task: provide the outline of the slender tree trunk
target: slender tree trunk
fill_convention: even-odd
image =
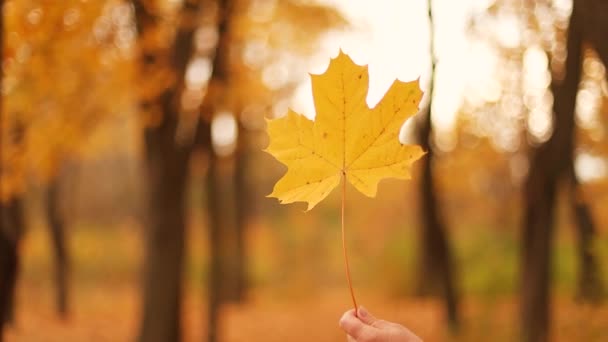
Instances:
[[[23,202],[22,197],[15,197],[0,206],[0,211],[2,211],[2,235],[0,244],[4,247],[0,251],[0,324],[3,326],[14,321],[16,285],[19,273],[20,260],[19,255],[19,246],[24,230]]]
[[[66,233],[64,217],[60,208],[60,176],[57,176],[54,180],[49,183],[46,194],[46,211],[52,244],[55,262],[56,301],[57,311],[61,318],[67,318],[68,314],[68,279],[69,275],[68,250],[66,240]]]
[[[240,140],[239,145],[234,154],[230,156],[221,157],[214,154],[210,157],[208,179],[208,186],[209,192],[208,196],[210,223],[214,232],[209,236],[215,238],[213,243],[218,252],[213,255],[213,260],[220,259],[212,262],[219,265],[220,291],[219,295],[222,302],[240,303],[244,298],[245,268],[244,246],[245,232],[248,216],[248,210],[245,168],[245,151],[240,150],[243,144]]]
[[[209,217],[210,266],[208,291],[209,305],[208,338],[210,342],[220,340],[218,333],[219,315],[222,302],[238,302],[242,299],[242,295],[243,267],[244,262],[242,253],[243,236],[238,225],[239,214],[236,210],[236,179],[238,171],[234,170],[236,161],[229,157],[219,157],[210,148],[209,153],[209,164],[207,176],[207,209]]]
[[[570,194],[570,202],[575,216],[578,239],[579,253],[579,263],[578,296],[581,300],[595,302],[602,299],[606,293],[598,265],[598,260],[592,246],[596,233],[595,224],[587,204],[580,194],[579,183],[574,172],[572,159],[569,172]],[[608,67],[608,41],[606,37],[608,33],[608,23],[605,19],[608,14],[608,3],[601,0],[575,0],[574,9],[579,17],[585,18],[580,25],[582,29],[584,38],[595,48],[602,63]],[[570,156],[574,159],[574,150]]]
[[[18,261],[17,260],[17,248],[15,241],[7,234],[1,231],[0,238],[0,342],[3,341],[3,337],[5,328],[8,325],[11,313],[10,312],[10,308],[12,308],[12,297],[14,290],[14,280],[16,277]],[[4,211],[4,207],[0,207],[0,211]],[[6,228],[6,223],[3,223],[3,228]]]
[[[432,60],[431,79],[428,91],[429,103],[427,109],[427,113],[418,129],[419,139],[423,149],[428,153],[421,161],[422,175],[420,182],[421,212],[422,228],[420,234],[420,249],[417,292],[421,295],[425,295],[440,292],[444,299],[447,319],[452,330],[458,327],[458,299],[454,277],[454,268],[450,249],[447,238],[447,230],[441,214],[437,197],[433,171],[433,165],[434,155],[431,143],[432,135],[432,98],[435,73],[436,57],[434,51],[432,1],[428,0],[431,43],[431,56]]]
[[[220,190],[217,182],[218,172],[217,161],[212,148],[209,149],[209,165],[207,177],[207,209],[209,217],[209,225],[208,229],[210,249],[209,275],[208,286],[208,320],[207,325],[208,329],[207,342],[215,342],[219,340],[218,331],[221,302],[222,302],[222,288],[225,284],[221,281],[226,278],[223,271],[223,267],[224,263],[222,259],[223,252],[222,247],[222,229],[224,226],[222,220],[220,204],[218,200]]]
[[[222,286],[221,297],[223,301],[228,302],[236,303],[240,302],[238,285],[239,273],[239,235],[237,222],[238,216],[236,209],[235,159],[235,155],[223,157],[216,156],[214,161],[210,164],[210,168],[214,168],[215,178],[215,187],[220,190],[215,192],[215,207],[218,211],[212,214],[218,217],[216,221],[220,234],[220,244],[221,266],[222,272],[221,276]]]
[[[417,293],[421,295],[428,295],[439,292],[443,297],[448,321],[452,329],[458,328],[458,299],[454,277],[453,261],[447,238],[447,234],[437,199],[432,165],[433,161],[433,153],[429,141],[432,135],[430,115],[426,115],[420,128],[421,145],[428,155],[422,161],[422,176],[420,181],[421,211],[422,227],[420,235],[420,250]]]
[[[184,257],[185,225],[185,188],[187,173],[188,153],[175,149],[173,142],[177,121],[166,115],[165,121],[158,129],[150,130],[146,134],[147,190],[148,212],[146,250],[146,256],[144,270],[144,301],[143,320],[139,340],[143,342],[165,342],[181,340],[181,303],[183,282],[182,278]]]
[[[4,329],[7,324],[7,309],[9,305],[11,290],[11,274],[15,273],[17,262],[15,245],[8,235],[3,232],[0,232],[0,342],[3,342]],[[4,211],[2,207],[0,207],[0,211]]]
[[[247,132],[243,126],[239,124],[238,144],[235,157],[235,194],[236,216],[236,248],[235,252],[236,280],[236,299],[241,302],[245,297],[247,289],[246,244],[246,236],[247,226],[251,218],[251,206],[250,185],[248,181],[249,143]]]
[[[553,212],[554,208],[556,180],[546,180],[542,178],[544,166],[539,165],[531,168],[526,193],[526,203],[523,239],[522,274],[521,278],[522,284],[521,292],[522,300],[521,306],[522,310],[521,316],[524,341],[531,342],[548,341],[549,305],[550,250],[553,236]],[[541,176],[532,177],[532,174],[541,174]]]
[[[229,301],[238,301],[237,275],[237,259],[236,224],[234,208],[234,184],[233,166],[234,160],[217,156],[212,148],[209,134],[207,134],[209,140],[205,145],[208,146],[209,162],[206,181],[208,222],[208,236],[210,248],[209,263],[209,273],[207,293],[208,303],[208,333],[207,338],[209,342],[221,340],[219,332],[219,321],[222,304]]]
[[[215,342],[221,339],[218,332],[221,304],[226,296],[226,255],[226,240],[227,217],[223,214],[222,203],[223,193],[227,189],[222,189],[218,181],[220,177],[220,161],[214,152],[211,137],[211,123],[218,108],[218,99],[226,96],[225,91],[229,73],[229,48],[231,43],[229,30],[233,4],[231,0],[218,0],[219,13],[218,32],[219,36],[213,61],[213,70],[209,82],[208,88],[217,90],[215,94],[207,92],[201,104],[201,112],[204,119],[202,126],[201,133],[197,138],[208,152],[209,158],[209,165],[206,181],[207,209],[209,217],[208,232],[210,246],[209,265],[209,275],[207,287],[208,308],[207,325],[207,342]]]
[[[579,263],[578,284],[577,296],[580,300],[588,302],[597,302],[601,300],[604,294],[604,289],[595,251],[593,248],[593,242],[596,237],[596,229],[592,214],[584,197],[574,170],[573,160],[570,160],[570,166],[568,171],[569,195],[569,201],[573,211],[576,231],[578,239],[578,259]]]
[[[5,170],[4,159],[4,126],[3,95],[0,91],[0,342],[4,341],[4,332],[6,324],[6,309],[8,305],[10,290],[9,274],[13,273],[16,268],[16,249],[5,221],[5,204],[2,199],[4,191],[4,174]],[[4,56],[4,15],[0,12],[0,56]],[[4,68],[0,68],[0,86],[3,82],[4,74]],[[4,7],[4,0],[0,0],[0,8]],[[3,58],[0,59],[3,63]]]
[[[550,304],[550,275],[552,244],[554,233],[554,213],[558,181],[568,170],[568,151],[573,151],[574,111],[578,86],[581,77],[582,47],[582,40],[576,8],[571,17],[568,31],[567,54],[564,80],[558,85],[555,81],[552,85],[555,117],[553,134],[549,140],[538,148],[532,155],[529,173],[525,187],[525,210],[523,226],[523,245],[521,263],[521,303],[522,337],[524,342],[543,342],[549,340]]]
[[[210,122],[205,120],[202,123],[198,138],[199,142],[208,154],[208,168],[205,180],[206,198],[206,210],[208,214],[208,232],[209,254],[207,290],[207,331],[206,340],[209,342],[215,342],[221,339],[218,332],[221,305],[223,301],[223,297],[225,282],[223,253],[225,249],[223,245],[223,229],[225,229],[225,217],[221,215],[222,210],[220,200],[222,190],[218,183],[219,170],[217,157],[214,153],[211,138],[211,130]]]
[[[608,67],[608,41],[606,38],[608,35],[608,22],[606,18],[608,15],[608,3],[604,0],[573,0],[573,11],[578,11],[577,15],[585,20],[581,20],[580,26],[585,40],[593,46],[603,64]]]

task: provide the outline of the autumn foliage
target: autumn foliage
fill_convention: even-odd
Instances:
[[[406,325],[427,341],[605,341],[608,337],[608,221],[607,66],[608,8],[601,0],[448,2],[253,0],[3,0],[1,4],[2,89],[0,115],[0,341],[334,341],[346,338],[336,323],[353,299],[381,318]],[[371,98],[389,70],[391,79],[376,104]],[[408,78],[392,74],[401,66],[408,66]],[[391,58],[405,50],[404,59]]]

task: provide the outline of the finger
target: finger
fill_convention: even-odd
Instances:
[[[355,315],[355,310],[353,309],[346,311],[342,316],[339,321],[339,326],[343,328],[344,325],[350,325],[354,324],[352,321],[357,319]]]
[[[358,318],[364,323],[371,326],[378,328],[382,328],[387,326],[391,324],[390,323],[383,320],[378,319],[370,313],[369,312],[365,307],[361,306],[358,309]]]
[[[345,313],[340,320],[339,325],[345,332],[356,340],[364,340],[370,337],[375,336],[377,329],[365,323],[355,316],[355,311],[351,309]]]
[[[357,313],[358,313],[357,317],[363,322],[369,325],[374,325],[372,324],[378,320],[378,319],[371,314],[365,307],[361,306],[359,306]]]
[[[341,322],[346,319],[356,318],[355,314],[355,310],[354,309],[350,309],[344,313],[340,319],[340,323]]]

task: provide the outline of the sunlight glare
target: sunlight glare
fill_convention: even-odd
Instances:
[[[236,148],[236,144],[238,136],[237,122],[233,114],[229,112],[220,112],[215,115],[211,124],[211,135],[213,147],[216,154],[223,157],[231,155]]]
[[[207,58],[201,57],[197,57],[189,63],[186,73],[186,87],[193,89],[200,89],[206,84],[209,79],[211,75],[212,69],[211,61]]]
[[[544,142],[548,140],[552,132],[553,126],[553,117],[551,112],[540,108],[535,108],[529,112],[527,123],[528,130],[535,142],[540,143]]]
[[[588,182],[605,178],[608,174],[608,162],[605,158],[584,152],[582,153],[578,153],[575,158],[575,170],[577,178],[582,182]]]
[[[27,19],[29,23],[33,25],[37,25],[41,21],[43,12],[41,8],[34,8],[36,9],[32,9],[27,15]]]
[[[548,59],[546,54],[542,48],[536,44],[526,49],[523,56],[523,75],[524,91],[529,91],[539,89],[543,90],[547,88],[550,82],[550,76],[548,70]]]
[[[273,63],[263,69],[262,75],[262,79],[264,83],[269,89],[273,90],[277,90],[285,86],[289,79],[289,71],[287,67],[283,64],[279,63]]]
[[[520,45],[522,40],[520,27],[521,25],[518,13],[501,13],[498,17],[498,19],[494,28],[496,31],[496,35],[498,39],[502,45],[508,48],[514,48]]]
[[[590,87],[586,87],[582,86],[577,93],[576,102],[576,118],[577,124],[581,125],[584,128],[591,128],[597,125],[598,121],[598,115],[600,103],[600,98],[599,89],[595,89]]]

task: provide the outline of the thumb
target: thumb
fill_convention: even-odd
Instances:
[[[362,306],[361,305],[357,311],[357,317],[364,323],[373,327],[377,328],[381,328],[385,326],[387,322],[380,319],[378,319],[368,311],[365,307]]]
[[[377,326],[377,324],[382,321],[378,319],[368,312],[366,308],[362,306],[359,306],[357,313],[358,318],[364,323],[371,326]]]

